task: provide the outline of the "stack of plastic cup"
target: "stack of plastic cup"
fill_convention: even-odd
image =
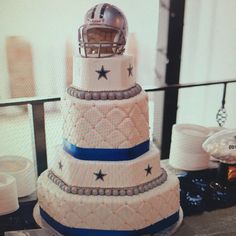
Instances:
[[[202,126],[190,124],[177,124],[173,126],[172,131],[171,147],[170,149],[169,164],[173,167],[177,169],[186,170],[198,170],[207,169],[209,166],[209,160],[210,158],[208,154],[203,150],[202,146],[203,142],[207,139],[209,132],[208,128]]]
[[[3,215],[11,213],[15,211],[19,208],[17,192],[16,183],[15,178],[12,176],[4,173],[0,173],[0,215]]]
[[[29,160],[23,157],[15,156],[3,156],[1,157],[0,158],[0,172],[8,174],[13,176],[16,180],[17,191],[18,197],[23,197],[27,196],[31,194],[35,191],[36,187],[36,183],[34,169],[32,161]]]

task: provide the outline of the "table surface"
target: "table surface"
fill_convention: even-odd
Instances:
[[[208,212],[206,211],[201,214],[197,215],[189,216],[184,217],[182,224],[178,230],[173,236],[236,236],[236,206],[220,209]],[[165,168],[176,173],[181,172],[170,167],[167,160],[162,160],[161,165]],[[211,163],[212,168],[216,167],[215,163]]]
[[[235,236],[236,234],[236,206],[228,208],[222,209],[221,209],[209,212],[205,212],[201,214],[187,217],[185,217],[182,224],[179,229],[174,235],[175,236],[214,236]]]

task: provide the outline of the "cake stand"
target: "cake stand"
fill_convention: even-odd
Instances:
[[[34,218],[36,222],[41,228],[45,228],[51,231],[51,233],[55,236],[64,236],[58,232],[44,221],[40,215],[39,211],[39,207],[38,202],[34,208],[33,213]],[[151,236],[170,236],[174,234],[180,226],[183,220],[183,213],[182,208],[180,208],[179,213],[179,220],[173,225],[160,232],[153,235]]]

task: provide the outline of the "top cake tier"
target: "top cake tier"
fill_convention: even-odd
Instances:
[[[118,55],[113,57],[107,58],[82,58],[78,56],[75,56],[73,62],[73,86],[77,87],[81,90],[88,91],[120,91],[129,89],[135,85],[135,70],[133,62],[133,57],[126,55]]]

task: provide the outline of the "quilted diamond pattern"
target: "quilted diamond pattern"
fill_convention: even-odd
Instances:
[[[104,115],[100,110],[95,107],[97,106],[92,106],[88,111],[87,110],[85,114],[84,112],[84,117],[86,117],[86,121],[93,127],[100,121],[101,121],[104,116]]]
[[[122,110],[117,107],[114,107],[114,108],[110,110],[106,117],[107,117],[107,118],[110,122],[116,126],[118,125],[126,118],[127,114]]]
[[[121,207],[117,213],[117,215],[121,215],[120,216],[123,221],[123,224],[127,225],[125,226],[132,229],[136,223],[137,224],[140,225],[141,229],[143,226],[143,216],[141,214],[137,214],[134,208],[133,208],[127,204],[128,205],[124,205],[122,208]]]
[[[177,178],[173,175],[169,175],[167,182],[157,188],[154,189],[142,194],[130,197],[119,197],[97,196],[84,196],[68,194],[64,192],[54,184],[51,182],[46,182],[47,176],[47,171],[38,179],[42,184],[40,188],[39,201],[40,206],[51,216],[62,224],[72,227],[89,228],[102,229],[133,230],[143,228],[167,217],[176,212],[179,207],[179,187]]]
[[[143,92],[133,98],[116,101],[89,101],[76,99],[67,95],[63,109],[63,116],[64,120],[63,131],[63,137],[73,144],[80,147],[103,148],[129,148],[145,141],[149,138],[148,111],[147,98],[146,94]]]
[[[110,121],[104,118],[102,119],[97,123],[95,127],[96,127],[96,131],[99,133],[103,133],[103,137],[104,135],[105,137],[109,135],[111,130],[114,130],[114,127]]]
[[[137,133],[137,129],[136,131],[134,124],[129,118],[125,118],[118,126],[119,130],[120,130],[124,131],[122,132],[124,136],[125,135],[128,139],[132,134],[133,136],[132,132],[133,132]]]

